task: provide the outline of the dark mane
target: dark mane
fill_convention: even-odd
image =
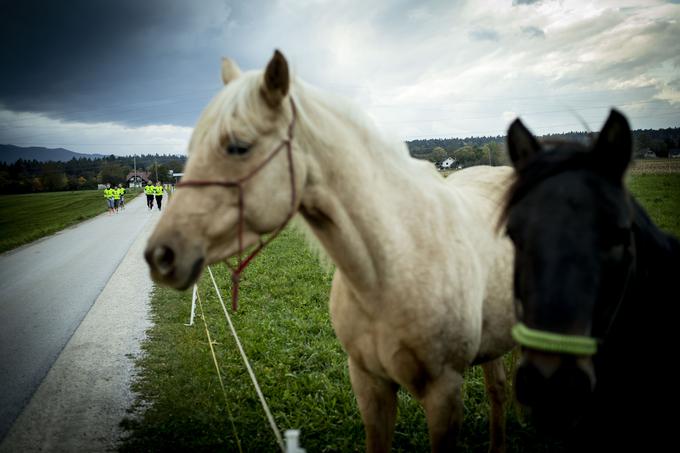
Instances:
[[[544,152],[536,153],[522,168],[517,170],[517,176],[506,194],[498,225],[499,229],[504,225],[508,218],[510,209],[534,187],[543,181],[557,174],[568,171],[590,167],[593,160],[589,147],[575,142],[557,141],[542,142]]]
[[[660,279],[658,283],[666,283],[663,278],[659,278],[659,269],[666,271],[669,265],[677,267],[680,256],[680,241],[672,235],[661,230],[651,219],[644,209],[635,198],[631,196],[630,198],[633,209],[633,231],[636,237],[640,258],[644,260],[644,266],[656,270],[651,273],[651,277]]]

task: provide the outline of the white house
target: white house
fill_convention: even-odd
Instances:
[[[448,157],[448,158],[441,162],[439,166],[442,169],[448,169],[454,166],[455,162],[455,159],[451,157]]]

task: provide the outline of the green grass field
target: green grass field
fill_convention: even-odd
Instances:
[[[232,318],[279,428],[301,428],[301,445],[310,452],[334,452],[363,451],[364,432],[347,373],[346,356],[335,337],[330,323],[327,304],[332,272],[325,270],[305,244],[301,234],[289,228],[258,257],[245,273],[241,288],[240,309]],[[157,287],[151,304],[154,324],[143,346],[144,354],[138,361],[138,377],[134,387],[139,397],[130,417],[122,425],[128,429],[128,437],[120,446],[121,451],[239,451],[275,451],[277,447],[239,355],[208,277],[204,274],[199,285],[206,317],[197,316],[194,327],[183,326],[189,319],[191,295]],[[664,228],[678,235],[680,174],[667,175],[635,175],[629,178],[631,190]],[[459,445],[462,452],[486,452],[488,445],[488,409],[481,370],[474,368],[467,372],[464,390],[465,416]],[[406,393],[401,392],[393,452],[429,451],[426,423],[420,405]],[[560,447],[537,437],[521,418],[513,405],[507,405],[509,452],[557,452]],[[207,322],[225,383],[226,403],[214,368],[202,320]],[[214,269],[225,300],[229,305],[229,276],[221,264]],[[506,357],[507,368],[511,373],[512,358]]]
[[[70,226],[107,211],[102,191],[98,190],[88,190],[86,191],[58,192],[0,196],[0,252],[6,251],[59,231]],[[133,193],[128,189],[127,201],[131,200],[138,193]]]
[[[680,238],[680,173],[673,173],[671,174],[643,174],[631,175],[628,179],[627,183],[631,192],[645,209],[657,226],[666,232],[673,234],[676,238]]]
[[[248,269],[242,282],[240,307],[233,320],[279,428],[300,428],[302,446],[310,452],[333,451],[363,451],[363,428],[349,380],[345,355],[332,330],[327,307],[332,272],[324,271],[307,247],[301,234],[288,228]],[[226,324],[223,313],[208,276],[204,274],[199,286],[207,321],[225,383],[227,399],[225,403],[209,350],[202,318],[198,316],[193,327],[183,326],[189,320],[191,292],[178,293],[164,288],[157,288],[152,301],[154,325],[143,347],[145,354],[139,361],[139,377],[133,389],[141,394],[134,412],[141,413],[140,419],[125,421],[124,426],[132,431],[120,451],[239,451],[229,416],[231,411],[243,452],[276,451],[276,443]],[[473,369],[468,373],[465,391],[466,417],[461,442],[462,451],[485,451],[488,436],[486,400],[481,369]],[[425,419],[419,404],[406,393],[401,393],[394,451],[425,451],[429,449]],[[521,451],[520,445],[532,445],[533,451],[553,451],[534,439],[509,408],[512,451]],[[229,278],[223,264],[215,267],[220,288],[229,288]],[[222,294],[229,305],[229,292]]]

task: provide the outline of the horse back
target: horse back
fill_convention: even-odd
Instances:
[[[482,314],[482,338],[474,363],[482,363],[500,356],[513,347],[514,343],[510,334],[511,328],[516,321],[512,297],[512,275],[514,259],[514,248],[503,232],[497,228],[498,220],[505,195],[515,176],[514,170],[510,167],[475,166],[451,174],[447,179],[447,184],[460,193],[468,205],[469,210],[477,214],[476,234],[484,234],[484,239],[475,244],[486,262],[486,280]]]
[[[671,370],[676,351],[677,305],[679,300],[676,281],[680,267],[680,241],[659,229],[637,202],[633,200],[633,231],[635,246],[635,270],[615,318],[594,359],[598,381],[590,414],[583,426],[583,437],[588,440],[597,432],[609,448],[644,446],[649,451],[654,451],[655,445],[664,446],[673,438],[674,409],[680,406],[680,395],[676,389],[674,374]],[[621,437],[621,432],[630,433],[625,437]]]

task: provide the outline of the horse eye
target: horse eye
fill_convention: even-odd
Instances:
[[[627,249],[630,245],[630,237],[631,233],[629,229],[623,228],[615,228],[607,233],[602,239],[602,244],[601,259],[607,263],[619,263],[624,257]]]
[[[616,228],[607,234],[603,239],[605,247],[610,248],[621,246],[627,247],[630,243],[630,237],[631,233],[629,229],[625,228]]]
[[[247,153],[250,149],[250,145],[239,141],[235,141],[227,145],[227,153],[230,155],[243,155]]]

